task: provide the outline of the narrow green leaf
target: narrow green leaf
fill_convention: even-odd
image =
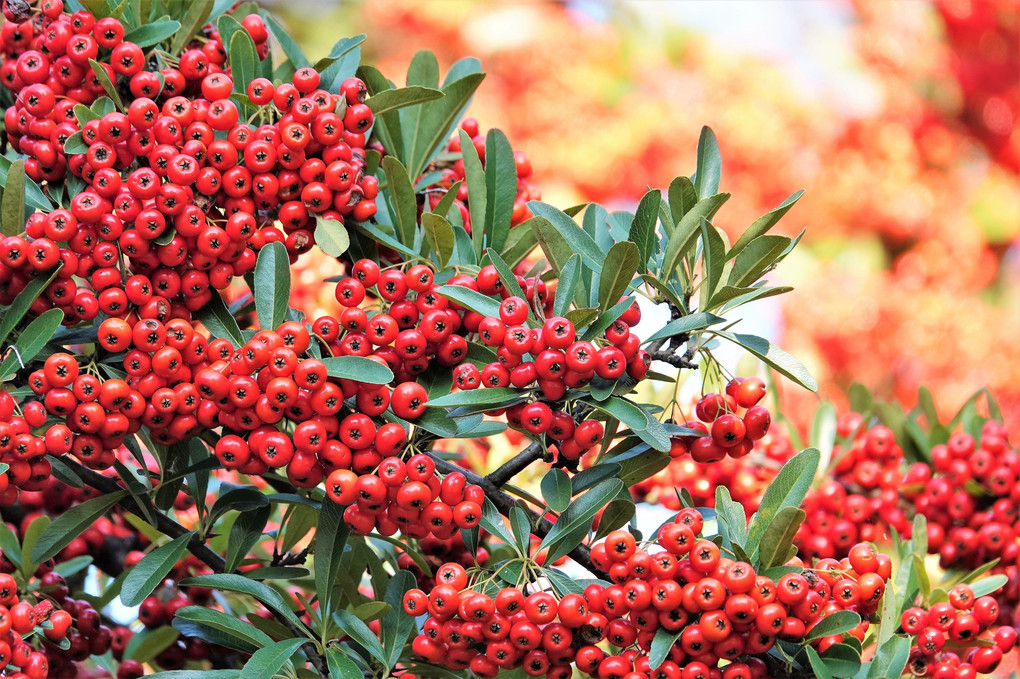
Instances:
[[[304,639],[289,639],[276,642],[260,649],[253,654],[245,664],[240,675],[240,679],[272,679],[283,667],[302,644]]]
[[[454,252],[455,240],[453,228],[443,215],[426,212],[421,215],[421,223],[428,243],[437,256],[441,268],[446,266]]]
[[[516,545],[522,554],[528,554],[530,549],[530,545],[531,525],[526,513],[522,508],[516,505],[511,508],[510,515],[510,523]]]
[[[651,644],[648,657],[649,668],[654,670],[662,665],[674,645],[679,642],[683,630],[671,632],[661,627],[654,634]]]
[[[88,500],[67,510],[46,526],[30,550],[32,562],[41,563],[56,555],[74,539],[80,535],[127,494],[125,489]]]
[[[195,533],[188,532],[159,547],[148,554],[131,569],[122,586],[120,597],[125,606],[137,606],[158,587],[187,550],[188,542]]]
[[[816,679],[831,679],[834,677],[827,666],[812,646],[806,646],[804,649]]]
[[[803,194],[804,190],[800,190],[790,196],[778,206],[756,220],[744,231],[731,248],[730,256],[735,257],[753,240],[766,233],[790,210]]]
[[[106,70],[94,59],[89,59],[89,64],[93,72],[107,94],[116,105],[118,110],[125,111],[123,102],[115,86]]]
[[[485,76],[481,73],[472,73],[442,86],[442,90],[445,96],[440,99],[423,104],[424,109],[420,112],[420,120],[408,145],[404,156],[408,161],[409,172],[415,176],[419,175],[438,148],[445,140],[451,128],[467,106],[473,94]]]
[[[622,468],[618,475],[629,488],[654,475],[669,465],[671,459],[667,453],[650,447],[640,453],[618,462]]]
[[[703,199],[718,193],[721,176],[721,167],[722,163],[718,145],[715,135],[709,127],[705,126],[701,129],[697,150],[697,170],[694,179],[694,184],[698,196]]]
[[[188,3],[181,21],[181,28],[175,35],[170,48],[170,54],[180,54],[200,29],[211,17],[214,5],[214,0],[196,0]]]
[[[314,233],[315,242],[325,254],[337,258],[347,251],[350,245],[350,237],[344,225],[338,220],[324,219],[316,214],[316,227]]]
[[[255,286],[253,292],[257,317],[262,328],[271,330],[276,328],[286,320],[291,285],[289,256],[283,242],[274,242],[266,245],[259,252],[254,272]]]
[[[567,509],[570,504],[572,495],[570,479],[562,469],[556,468],[549,470],[543,478],[540,485],[543,498],[551,510],[558,512],[562,512]]]
[[[259,13],[273,36],[278,42],[295,70],[306,67],[311,65],[298,44],[280,24],[275,19],[271,14],[264,10],[260,10]]]
[[[629,496],[614,498],[605,508],[599,518],[598,527],[593,539],[596,541],[606,536],[611,532],[627,525],[636,513],[636,507],[633,500]],[[625,478],[623,483],[627,483]]]
[[[573,475],[571,479],[571,495],[576,495],[595,486],[604,480],[619,476],[622,471],[622,465],[615,462],[610,461],[600,463],[591,467],[584,469]]]
[[[715,503],[716,515],[720,534],[725,535],[729,542],[741,547],[745,547],[747,536],[747,525],[745,508],[741,504],[732,500],[729,490],[724,486],[720,485],[716,489]]]
[[[719,283],[726,261],[726,244],[720,232],[703,217],[700,224],[702,251],[702,274],[703,278],[700,290],[701,308],[707,308],[710,300]]]
[[[239,651],[251,647],[250,652],[273,643],[272,639],[265,633],[250,623],[230,614],[203,606],[185,606],[175,613],[173,625],[183,633],[188,633],[187,625],[180,624],[186,621],[203,625],[217,630],[230,637],[241,641],[243,646]]]
[[[445,95],[441,90],[418,86],[409,86],[404,88],[386,90],[369,97],[365,102],[376,116],[388,112],[441,98]]]
[[[613,244],[606,256],[605,261],[599,281],[598,301],[601,308],[608,308],[619,301],[626,291],[638,270],[641,256],[637,245],[629,241],[623,241]]]
[[[442,285],[436,291],[444,297],[484,316],[498,317],[500,302],[498,297],[491,297],[466,287],[457,285]]]
[[[489,246],[498,251],[503,247],[509,234],[513,209],[517,191],[517,179],[516,165],[512,148],[504,133],[494,128],[487,132],[485,151],[486,155],[485,170],[486,195],[484,231],[490,238]],[[479,224],[473,222],[473,227],[477,229]]]
[[[715,334],[743,347],[772,368],[801,386],[811,391],[817,391],[817,383],[804,366],[795,358],[766,339],[759,336],[715,330]]]
[[[410,634],[416,630],[415,619],[404,611],[402,603],[404,595],[411,589],[418,585],[411,571],[401,570],[395,573],[388,586],[384,598],[390,609],[380,622],[382,643],[387,655],[386,661],[389,669],[395,666],[399,659]]]
[[[786,563],[788,553],[793,543],[794,536],[806,517],[806,512],[798,507],[784,506],[775,515],[773,519],[765,529],[758,547],[758,563],[752,562],[758,570],[764,570]],[[754,559],[756,554],[752,553],[750,558]]]
[[[725,319],[710,313],[704,312],[698,312],[680,318],[667,324],[662,328],[647,338],[646,342],[652,342],[659,339],[702,330],[716,324],[724,322]]]
[[[186,587],[191,586],[230,591],[247,594],[260,601],[284,617],[290,622],[299,628],[303,625],[291,607],[281,594],[267,585],[238,574],[204,574],[186,578],[178,584]]]
[[[382,168],[385,173],[389,190],[386,192],[394,221],[396,234],[399,241],[406,246],[410,247],[414,244],[417,227],[417,200],[409,174],[402,164],[395,157],[387,156],[382,159]]]
[[[860,653],[846,643],[839,643],[831,646],[821,653],[821,658],[833,676],[842,678],[855,676],[861,668]]]
[[[124,650],[123,655],[123,660],[132,660],[142,663],[149,663],[179,638],[180,634],[175,628],[168,626],[156,627],[158,628],[145,629],[133,635]]]
[[[436,399],[429,400],[426,405],[430,407],[436,407],[453,408],[465,406],[493,405],[515,401],[526,397],[527,393],[515,388],[505,387],[497,387],[456,392]]]
[[[638,265],[637,270],[642,273],[647,273],[647,264],[650,258],[657,253],[659,242],[656,232],[659,207],[662,202],[661,191],[655,190],[645,194],[638,205],[627,239],[636,246],[638,254]]]
[[[908,661],[912,641],[910,637],[894,635],[880,645],[868,668],[867,679],[878,679],[882,677],[901,677]]]
[[[246,342],[234,316],[225,305],[221,296],[217,293],[212,295],[212,299],[197,312],[197,319],[203,324],[213,337],[228,339],[235,349],[239,348]]]
[[[701,199],[682,217],[668,240],[663,260],[663,266],[659,277],[664,280],[668,280],[675,272],[681,260],[695,245],[700,234],[701,219],[706,219],[710,221],[718,210],[728,199],[731,194],[721,193]]]
[[[331,646],[326,648],[326,659],[331,679],[364,679],[364,675],[361,669],[338,647]]]
[[[671,183],[668,190],[668,195],[671,217],[674,225],[678,225],[683,217],[691,210],[698,201],[698,195],[697,190],[694,185],[688,177],[677,177]]]
[[[536,242],[541,248],[554,272],[558,275],[562,272],[567,260],[576,253],[558,229],[548,220],[539,216],[528,221],[534,234]]]
[[[514,267],[520,264],[534,249],[538,243],[537,235],[530,223],[533,219],[512,227],[506,244],[500,254],[510,267]]]
[[[320,87],[332,92],[337,92],[342,81],[347,78],[354,75],[360,61],[360,44],[366,40],[367,36],[363,33],[354,36],[342,38],[335,43],[327,56],[315,65],[316,69],[320,71]]]
[[[19,159],[10,164],[3,187],[3,196],[0,205],[0,215],[3,227],[2,232],[4,236],[14,236],[24,231],[26,220],[25,195],[26,176],[24,167],[25,163],[24,159]]]
[[[11,332],[22,319],[36,300],[54,279],[62,266],[61,264],[45,278],[41,277],[31,279],[22,291],[17,295],[12,303],[4,311],[0,318],[0,347],[5,342]]]
[[[607,479],[577,498],[558,519],[542,541],[540,549],[549,549],[547,559],[550,563],[570,551],[580,543],[591,528],[593,518],[598,511],[612,500],[625,487],[620,479]]]
[[[159,44],[171,37],[181,29],[181,23],[167,18],[153,23],[145,24],[141,25],[125,34],[124,39],[125,42],[132,42],[143,48]]]
[[[805,639],[809,641],[831,635],[842,634],[849,631],[858,625],[861,621],[861,617],[857,612],[846,610],[841,610],[830,614],[821,619],[811,630]]]
[[[14,347],[0,364],[0,381],[15,372],[20,367],[27,364],[38,354],[54,335],[63,320],[64,315],[61,309],[50,309],[33,320],[21,333]]]
[[[974,592],[975,597],[985,596],[999,590],[1007,584],[1008,580],[1007,576],[1002,574],[994,574],[976,581],[970,585]]]
[[[571,252],[580,254],[586,265],[594,271],[601,271],[605,255],[592,238],[575,222],[567,215],[555,207],[539,201],[530,201],[528,205],[534,215],[543,217],[548,221],[547,223],[559,233],[569,246]]]
[[[488,249],[486,252],[491,262],[496,269],[500,279],[505,289],[512,295],[524,298],[525,294],[518,281],[510,265],[498,254],[496,250]],[[562,284],[562,277],[560,284]]]
[[[386,663],[386,655],[379,640],[366,624],[348,611],[340,611],[336,613],[340,629],[362,646],[375,658],[382,662]]]
[[[771,235],[764,235],[752,241],[737,255],[727,280],[727,284],[736,287],[746,287],[757,281],[774,263],[791,243],[791,239],[785,236]]]
[[[229,533],[226,554],[226,562],[224,570],[230,572],[236,570],[250,550],[265,536],[264,531],[270,515],[270,506],[264,506],[251,511],[241,513],[232,525]]]
[[[664,452],[668,451],[670,447],[670,439],[661,423],[655,418],[651,417],[635,404],[621,397],[614,396],[603,402],[591,402],[593,406],[627,425],[643,441],[656,450]]]
[[[821,455],[817,449],[809,448],[802,451],[785,463],[780,471],[764,493],[757,512],[752,517],[748,528],[747,549],[752,556],[756,554],[763,535],[780,510],[786,507],[799,507],[807,493],[816,474]]]
[[[341,560],[350,530],[343,520],[343,508],[330,500],[325,500],[319,515],[315,539],[315,585],[324,611],[328,614],[333,610],[333,592],[336,582]]]
[[[472,227],[471,236],[476,259],[480,258],[484,247],[485,231],[484,227],[488,208],[488,194],[487,177],[476,148],[470,136],[463,130],[458,130],[468,196],[468,209]]]
[[[554,315],[561,316],[566,314],[572,301],[576,298],[576,292],[579,284],[582,264],[581,257],[575,253],[567,259],[560,272],[555,294],[553,309]],[[586,297],[582,290],[581,296]]]
[[[366,384],[387,384],[394,379],[394,375],[387,365],[368,358],[357,356],[342,356],[338,357],[328,357],[321,359],[327,369],[327,374],[331,377],[352,380]]]

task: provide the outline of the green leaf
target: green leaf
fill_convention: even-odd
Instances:
[[[271,14],[264,10],[260,10],[259,12],[273,36],[280,45],[295,71],[298,69],[311,66],[311,64],[297,43],[279,23],[275,19]]]
[[[350,530],[343,520],[343,508],[330,500],[323,502],[318,521],[315,539],[315,585],[324,611],[327,615],[332,611],[333,595],[341,560]]]
[[[336,616],[340,629],[362,646],[375,658],[382,662],[386,663],[386,655],[379,640],[366,624],[348,611],[337,611]]]
[[[651,644],[648,657],[649,668],[654,670],[661,666],[669,654],[670,650],[679,640],[683,630],[671,632],[660,626],[654,634]]]
[[[257,599],[284,617],[290,622],[300,628],[302,624],[288,603],[281,594],[267,585],[238,574],[203,574],[184,579],[179,584],[186,587],[193,586],[237,592],[247,594]]]
[[[999,590],[1007,584],[1008,580],[1007,576],[1003,574],[994,574],[976,581],[970,585],[974,592],[975,597],[985,596]]]
[[[125,111],[124,106],[119,94],[105,69],[94,59],[89,59],[89,64],[93,72],[107,94],[116,105],[118,110]]]
[[[157,672],[145,676],[157,679],[237,679],[240,675],[240,670],[233,669],[219,670],[210,670],[202,669],[200,670],[174,670]]]
[[[804,366],[795,358],[766,339],[759,336],[715,330],[715,334],[741,346],[775,370],[793,381],[797,384],[811,391],[817,391],[817,383]]]
[[[485,234],[484,226],[488,209],[488,195],[487,176],[473,142],[469,135],[463,130],[458,130],[468,195],[468,207],[472,228],[471,235],[476,259],[480,257],[483,250]]]
[[[706,126],[701,129],[697,150],[697,168],[693,183],[699,197],[704,198],[718,193],[721,176],[721,158],[717,141],[713,131]]]
[[[213,10],[214,0],[195,0],[188,3],[181,21],[181,28],[176,34],[170,48],[169,54],[180,54],[202,26],[209,20]]]
[[[35,301],[54,279],[62,266],[55,268],[46,278],[40,277],[31,279],[25,287],[15,298],[11,305],[5,309],[0,318],[0,347],[4,343],[13,329],[22,319]]]
[[[592,237],[567,215],[558,209],[548,204],[538,201],[530,201],[528,205],[534,215],[544,217],[547,221],[543,224],[539,223],[539,229],[543,233],[549,229],[554,229],[568,245],[570,253],[578,253],[587,266],[592,270],[597,272],[602,270],[603,261],[606,255],[598,246]],[[543,236],[540,232],[538,240],[542,241]]]
[[[536,241],[544,253],[555,274],[560,275],[568,260],[575,252],[559,230],[548,220],[540,215],[528,221],[535,236]]]
[[[389,190],[386,193],[395,225],[396,236],[401,243],[409,247],[414,244],[417,227],[417,200],[409,174],[402,164],[393,156],[385,156],[382,161],[382,168],[385,173]]]
[[[246,95],[248,84],[259,75],[259,61],[257,50],[251,37],[245,29],[234,32],[229,41],[229,58],[234,92]]]
[[[175,628],[168,626],[163,626],[157,628],[145,629],[133,635],[124,650],[123,655],[124,660],[132,660],[142,663],[148,663],[177,640],[181,634]]]
[[[861,665],[859,652],[847,644],[841,643],[832,645],[822,653],[821,657],[827,669],[836,677],[852,677],[856,675]]]
[[[681,220],[694,206],[698,201],[698,195],[697,190],[694,185],[688,177],[677,177],[671,183],[668,190],[668,195],[671,217],[674,225],[679,224]]]
[[[805,639],[809,641],[827,636],[846,633],[858,625],[861,621],[861,617],[857,612],[846,610],[841,610],[830,614],[821,619],[810,631]]]
[[[261,328],[272,330],[276,328],[286,320],[291,285],[289,256],[283,242],[272,242],[264,246],[258,255],[254,272],[254,280],[255,286],[253,291],[256,313]]]
[[[493,503],[487,498],[483,499],[482,516],[480,524],[483,529],[492,535],[497,537],[509,546],[515,546],[515,541],[509,531],[507,530],[502,517]]]
[[[187,634],[188,630],[186,625],[180,624],[187,621],[215,629],[229,637],[241,641],[241,647],[237,650],[247,650],[250,646],[250,652],[273,643],[272,639],[265,633],[250,623],[224,612],[202,606],[185,606],[177,611],[173,620],[174,627]]]
[[[13,350],[8,354],[0,365],[0,380],[4,379],[23,365],[27,365],[45,346],[54,335],[64,318],[63,310],[58,309],[50,309],[33,320],[20,334]]]
[[[272,679],[283,667],[302,644],[304,639],[289,639],[277,642],[261,648],[252,655],[245,664],[240,675],[240,679]]]
[[[332,92],[339,91],[339,87],[343,80],[354,75],[357,71],[360,60],[360,45],[368,37],[362,33],[351,37],[342,38],[335,43],[328,56],[319,61],[314,67],[321,72],[320,87]]]
[[[722,193],[704,198],[696,203],[681,219],[667,241],[660,278],[667,281],[675,272],[681,260],[696,243],[700,232],[701,219],[706,219],[710,221],[718,210],[728,199],[730,194]]]
[[[806,512],[798,507],[784,506],[777,512],[772,520],[765,529],[758,546],[758,558],[757,563],[751,562],[759,570],[765,570],[772,567],[785,564],[788,560],[794,537],[806,517]],[[752,560],[755,556],[752,552],[751,556]]]
[[[34,563],[42,563],[57,554],[73,540],[80,535],[127,494],[127,490],[120,490],[113,493],[103,495],[86,501],[67,510],[46,526],[29,552]]]
[[[414,85],[399,89],[391,89],[380,92],[368,98],[365,102],[376,116],[387,112],[437,99],[444,97],[444,93],[440,90],[427,87],[423,87]]]
[[[265,536],[264,531],[270,515],[270,506],[263,506],[250,511],[240,513],[231,527],[228,538],[224,571],[229,572],[236,570],[250,550]]]
[[[401,570],[396,572],[387,587],[384,599],[390,605],[390,610],[380,621],[382,644],[388,655],[386,661],[389,669],[395,666],[400,657],[408,638],[416,629],[415,619],[411,616],[404,612],[402,603],[405,593],[417,585],[414,575],[409,571]]]
[[[325,254],[337,258],[347,251],[350,245],[350,237],[345,227],[339,220],[325,219],[320,216],[316,215],[316,226],[314,232],[315,242]]]
[[[702,330],[712,325],[724,322],[725,319],[707,312],[698,312],[680,318],[667,324],[662,328],[647,338],[646,343],[664,338],[697,331]]]
[[[664,452],[668,451],[670,447],[670,439],[661,423],[656,419],[650,416],[638,406],[621,397],[614,396],[603,402],[595,402],[591,403],[595,408],[608,414],[627,425],[637,436],[654,449]]]
[[[562,469],[555,468],[548,471],[541,481],[541,490],[543,498],[551,510],[561,513],[569,507],[572,495],[570,479]]]
[[[31,558],[26,560],[25,554],[34,555],[35,546],[51,523],[50,517],[44,515],[40,515],[33,519],[27,528],[24,532],[22,545],[21,547],[23,564],[21,569],[24,574],[29,577],[35,573],[39,565],[43,560]]]
[[[608,310],[603,310],[596,321],[583,334],[582,339],[588,341],[601,337],[603,332],[607,329],[628,310],[633,303],[633,297],[627,297]]]
[[[514,538],[514,541],[521,553],[525,554],[529,553],[530,546],[531,524],[525,511],[515,504],[510,511],[510,523]]]
[[[757,555],[762,537],[781,509],[785,507],[799,507],[807,493],[816,474],[821,455],[817,449],[808,448],[787,461],[766,490],[759,505],[759,510],[752,517],[748,528],[747,549],[752,556]]]
[[[437,256],[440,267],[446,267],[454,251],[455,243],[455,238],[453,229],[449,222],[442,215],[426,212],[421,215],[421,223],[428,243]]]
[[[365,384],[387,384],[394,379],[394,375],[388,366],[368,358],[357,356],[341,356],[339,357],[326,357],[321,360],[325,366],[330,377],[353,380]]]
[[[816,679],[832,679],[833,676],[827,666],[812,646],[806,646],[804,649]]]
[[[638,257],[637,271],[647,273],[647,263],[657,252],[659,245],[659,240],[656,233],[659,207],[662,201],[661,191],[655,190],[645,194],[638,205],[627,239],[636,246]]]
[[[484,316],[499,317],[499,311],[500,301],[498,297],[491,297],[466,287],[457,285],[442,285],[436,291],[444,297]]]
[[[143,48],[159,44],[171,37],[181,28],[181,23],[177,21],[166,18],[155,22],[141,25],[125,34],[124,39],[125,42],[132,42]]]
[[[732,500],[729,490],[723,484],[716,487],[715,505],[716,516],[720,534],[725,536],[729,543],[744,547],[747,539],[747,523],[745,509],[741,504]]]
[[[607,308],[619,301],[626,291],[637,272],[640,261],[638,246],[629,241],[623,241],[614,244],[607,253],[599,283],[598,299],[600,307]]]
[[[622,465],[615,462],[610,461],[600,463],[576,473],[571,479],[571,494],[576,495],[593,487],[604,480],[616,477],[622,472]]]
[[[79,131],[69,136],[64,145],[63,149],[65,154],[68,155],[83,154],[88,152],[89,145],[84,142],[83,132]]]
[[[4,236],[14,236],[24,231],[26,221],[25,192],[26,176],[24,167],[25,161],[20,159],[11,163],[3,189],[3,196],[0,202],[0,215],[3,227],[2,232]]]
[[[5,522],[0,521],[0,550],[6,558],[20,570],[22,566],[22,550],[17,536]]]
[[[804,190],[799,190],[785,200],[781,204],[753,222],[741,235],[733,245],[730,252],[731,258],[738,256],[745,247],[753,240],[764,234],[769,230],[787,213],[803,194]]]
[[[441,87],[445,97],[423,104],[419,119],[415,126],[404,156],[408,162],[409,173],[417,178],[440,145],[445,142],[451,128],[462,113],[477,88],[485,76],[481,73],[470,73]],[[413,107],[404,111],[414,111]]]
[[[137,606],[159,586],[187,550],[187,545],[194,533],[188,532],[157,548],[148,554],[131,569],[123,583],[120,596],[125,606]]]
[[[912,641],[910,637],[895,635],[884,642],[878,649],[868,667],[867,679],[878,679],[882,677],[901,677],[908,661]]]
[[[197,318],[209,331],[213,337],[227,339],[236,350],[245,343],[244,337],[233,315],[225,305],[219,293],[214,293],[210,301],[203,306],[197,313]]]
[[[539,549],[548,549],[547,562],[551,563],[580,544],[591,528],[593,518],[599,510],[615,498],[624,487],[622,480],[613,478],[603,481],[576,499],[560,516],[542,541]]]
[[[505,289],[512,295],[524,298],[525,294],[518,281],[510,265],[498,254],[496,250],[490,249],[486,251],[490,261],[496,269],[500,279]]]
[[[728,285],[738,287],[746,287],[758,280],[774,263],[781,256],[792,241],[789,237],[774,235],[764,235],[752,241],[737,255],[727,280]]]
[[[580,256],[575,253],[566,260],[560,272],[554,299],[553,313],[558,316],[562,316],[566,314],[572,301],[575,297],[575,293],[579,284],[582,264]],[[582,291],[581,296],[586,297]]]
[[[629,488],[652,476],[668,466],[671,460],[668,454],[649,447],[647,450],[619,462],[622,468],[618,475]]]
[[[430,400],[425,404],[430,407],[456,408],[466,406],[484,406],[516,402],[526,398],[529,392],[509,387],[498,387],[464,391],[448,394],[439,398]]]
[[[338,647],[331,646],[326,648],[326,659],[331,679],[364,679],[364,675],[361,669]]]
[[[485,147],[486,159],[485,165],[486,197],[484,231],[490,238],[489,245],[498,251],[503,247],[509,234],[514,204],[517,192],[517,173],[513,150],[504,133],[496,128],[488,130]],[[473,227],[478,228],[477,224],[473,222]]]
[[[520,264],[534,249],[538,242],[536,233],[530,223],[533,219],[512,227],[506,244],[500,254],[511,268]]]
[[[615,498],[607,505],[599,518],[598,527],[593,539],[597,541],[606,536],[612,531],[620,528],[627,524],[636,515],[636,507],[633,500],[628,496]]]
[[[701,308],[707,308],[710,300],[719,283],[726,261],[726,244],[718,229],[712,226],[706,219],[702,219],[700,225],[702,248],[702,270],[703,280],[701,284]]]

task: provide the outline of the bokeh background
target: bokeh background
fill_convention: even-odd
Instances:
[[[412,54],[425,47],[436,52],[443,68],[464,56],[479,57],[488,75],[468,112],[486,127],[500,127],[531,160],[545,200],[564,207],[593,199],[613,208],[633,208],[646,187],[665,187],[674,176],[692,172],[700,126],[711,125],[719,138],[723,157],[723,189],[734,195],[715,222],[734,234],[800,187],[808,192],[779,226],[788,236],[807,230],[802,244],[776,275],[798,288],[769,307],[770,336],[807,364],[822,386],[821,394],[839,403],[851,383],[862,382],[879,397],[913,405],[919,384],[930,385],[941,410],[950,415],[979,387],[993,390],[1012,428],[1020,425],[1020,65],[1020,4],[1015,0],[794,0],[482,3],[456,0],[335,2],[290,0],[271,3],[312,58],[324,55],[340,34],[368,33],[362,57],[400,85]],[[802,422],[812,414],[817,396],[786,388],[787,411]]]

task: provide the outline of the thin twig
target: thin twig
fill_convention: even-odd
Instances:
[[[544,454],[542,444],[536,441],[528,446],[511,459],[489,474],[485,477],[496,487],[501,487],[519,473],[525,469],[532,463],[542,458]]]

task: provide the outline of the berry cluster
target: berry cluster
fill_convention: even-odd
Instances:
[[[658,531],[654,550],[639,548],[630,532],[614,531],[591,551],[593,563],[609,572],[613,585],[590,584],[580,593],[569,593],[558,599],[546,590],[525,595],[519,588],[492,589],[485,577],[473,583],[463,565],[450,562],[439,569],[430,592],[413,589],[404,596],[404,610],[413,615],[428,615],[421,633],[413,641],[412,648],[420,658],[455,669],[469,668],[478,676],[493,677],[501,670],[521,667],[527,675],[567,679],[572,663],[586,674],[604,679],[641,676],[666,678],[723,676],[728,678],[764,676],[765,666],[760,657],[780,639],[801,642],[822,618],[840,609],[857,611],[865,618],[876,609],[891,571],[891,560],[860,544],[845,562],[820,563],[813,568],[787,574],[774,581],[756,573],[749,564],[722,557],[718,545],[697,537],[704,525],[700,513],[686,508]],[[661,628],[679,636],[660,666],[651,668],[648,655],[655,632]],[[821,651],[842,639],[840,634],[811,641]],[[864,620],[849,633],[863,639],[868,623]],[[611,655],[598,646],[602,640],[621,650]]]
[[[696,420],[686,422],[684,426],[708,435],[676,437],[672,441],[670,456],[676,458],[689,453],[695,462],[703,463],[718,462],[726,457],[741,458],[749,454],[754,448],[755,442],[765,437],[771,423],[771,415],[765,407],[757,405],[766,394],[765,383],[759,378],[737,378],[729,382],[724,393],[708,394],[698,401],[695,408]],[[738,415],[739,409],[744,409],[743,415]]]
[[[960,584],[949,590],[948,601],[932,604],[927,609],[915,606],[903,611],[899,624],[904,632],[916,637],[908,668],[914,676],[932,677],[936,679],[972,679],[978,674],[994,673],[1002,660],[1004,654],[1015,648],[1017,629],[1011,626],[993,627],[999,617],[999,605],[993,596],[976,596],[970,585]]]

